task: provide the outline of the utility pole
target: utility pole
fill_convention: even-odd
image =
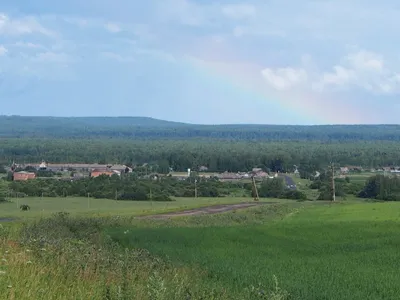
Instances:
[[[87,196],[87,201],[88,209],[90,209],[90,193],[88,193]]]
[[[152,190],[150,187],[150,196],[149,194],[151,203],[151,207],[153,210],[153,201],[152,194]]]
[[[335,188],[335,178],[334,165],[335,164],[331,163],[331,168],[332,176],[331,181],[332,197],[332,201],[335,201],[336,200],[335,193],[336,193]]]
[[[254,176],[252,176],[252,191],[254,199],[254,201],[259,201],[259,196],[257,187]]]
[[[195,184],[195,198],[197,198],[197,180],[196,178],[194,182]]]

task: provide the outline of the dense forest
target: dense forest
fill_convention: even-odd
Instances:
[[[129,165],[140,165],[146,163],[153,165],[156,172],[163,172],[168,171],[170,167],[177,171],[186,171],[188,167],[196,171],[199,166],[207,166],[211,172],[238,171],[248,171],[255,167],[259,167],[273,172],[278,171],[293,171],[295,165],[305,172],[311,172],[326,167],[332,160],[339,165],[353,165],[366,167],[391,166],[400,165],[400,143],[392,142],[374,142],[370,141],[346,143],[296,142],[268,142],[195,140],[183,141],[170,140],[160,141],[146,141],[119,139],[38,139],[26,138],[22,139],[14,138],[7,139],[2,138],[0,148],[0,164],[10,165],[13,160],[18,163],[38,163],[42,160],[52,163],[108,163],[112,164],[123,163]]]
[[[139,117],[77,117],[73,118],[4,116],[0,116],[0,137],[29,137],[52,138],[116,138],[153,140],[158,139],[213,139],[257,141],[286,141],[290,140],[305,141],[373,141],[377,140],[384,141],[400,141],[400,125],[331,125],[311,126],[267,125],[205,125],[189,124],[159,120],[151,118]]]
[[[303,176],[307,177],[316,170],[325,168],[331,161],[339,165],[354,165],[366,168],[400,165],[400,125],[356,125],[318,126],[248,125],[195,125],[165,121],[140,117],[112,117],[72,118],[38,117],[0,116],[0,165],[10,166],[13,160],[17,163],[37,163],[44,160],[50,163],[102,163],[136,165],[148,164],[152,166],[152,171],[166,173],[171,168],[176,171],[185,171],[189,168],[196,170],[201,166],[207,166],[210,172],[239,171],[248,171],[255,167],[259,167],[267,171],[293,171],[296,165]]]

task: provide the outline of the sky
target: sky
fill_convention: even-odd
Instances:
[[[400,37],[400,2],[392,0],[375,1],[367,0],[305,0],[301,1],[275,0],[220,1],[202,0],[149,0],[145,1],[115,0],[56,1],[52,0],[1,0],[0,5],[0,115],[59,116],[145,116],[176,121],[209,124],[239,123],[280,124],[398,124],[400,108],[400,52],[397,43]]]

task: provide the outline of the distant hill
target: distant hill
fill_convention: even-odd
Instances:
[[[175,126],[181,126],[186,124],[184,123],[160,120],[148,117],[42,117],[20,116],[0,116],[0,126],[10,126],[24,128],[27,126],[32,126],[42,128],[56,127],[62,125],[70,127],[78,127],[87,126],[100,127],[109,126],[113,127],[130,126],[152,127]]]
[[[372,140],[400,141],[400,125],[327,125],[311,126],[289,125],[203,125],[174,122],[145,117],[38,117],[16,116],[0,116],[0,137],[17,138],[27,137],[48,138],[120,138],[143,139],[191,139],[195,138],[241,140],[257,140],[270,141],[293,140],[341,141]]]

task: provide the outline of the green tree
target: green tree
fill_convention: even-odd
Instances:
[[[284,180],[281,178],[273,178],[271,179],[267,179],[263,181],[260,187],[258,192],[260,197],[267,197],[278,198],[282,196],[285,191],[285,187]]]
[[[0,202],[2,202],[6,201],[9,190],[8,186],[8,182],[4,180],[0,180]]]

